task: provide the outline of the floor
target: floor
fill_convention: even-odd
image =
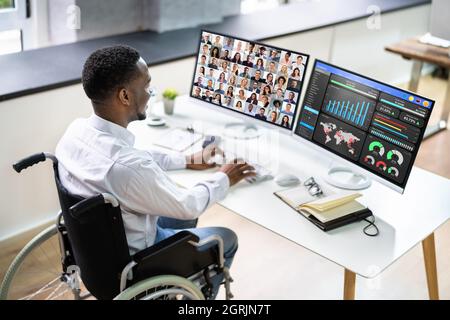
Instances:
[[[208,210],[200,220],[202,225],[218,225],[230,227],[239,235],[240,246],[231,271],[235,281],[231,287],[236,299],[342,299],[343,289],[343,268],[275,234],[256,225],[220,206],[216,205]],[[428,299],[427,285],[421,245],[418,245],[390,267],[378,277],[372,280],[356,277],[356,299]],[[415,165],[450,179],[450,131],[446,130],[426,140],[421,145]],[[435,235],[440,299],[450,299],[450,221],[436,231]],[[444,98],[447,81],[426,76],[421,79],[418,92],[422,95],[436,98],[436,105],[429,123],[438,120]]]
[[[240,246],[231,271],[234,279],[232,290],[236,299],[341,299],[343,287],[343,269],[331,262],[277,235],[250,222],[218,205],[214,205],[199,219],[202,226],[216,225],[229,227],[238,234]],[[367,280],[357,276],[356,285],[356,299],[427,299],[428,295],[421,246],[418,245],[374,280]],[[450,179],[450,131],[446,131],[424,141],[420,149],[416,165]],[[436,231],[436,241],[437,261],[441,299],[450,299],[450,221]],[[432,117],[431,122],[438,118],[440,106],[439,102],[443,101],[446,83],[447,82],[427,76],[420,80],[419,93],[425,96],[435,97],[438,103]],[[0,244],[0,279],[2,279],[8,265],[17,252],[31,237],[32,232],[18,243],[10,244]],[[26,267],[33,271],[37,263],[57,266],[57,255],[48,252],[56,252],[58,243],[53,241],[46,245],[48,250],[44,248],[47,253],[32,258]],[[19,280],[23,288],[29,288],[32,282],[36,280],[31,273]],[[219,298],[224,298],[222,289]]]

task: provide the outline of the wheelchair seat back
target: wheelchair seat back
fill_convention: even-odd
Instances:
[[[103,203],[95,205],[78,216],[74,216],[68,208],[84,200],[82,197],[70,194],[60,181],[57,166],[54,166],[56,184],[65,226],[66,226],[71,246],[72,253],[79,269],[82,281],[91,294],[98,299],[109,300],[113,298],[120,293],[120,278],[122,270],[131,260],[121,214],[120,206],[114,207],[110,204]]]

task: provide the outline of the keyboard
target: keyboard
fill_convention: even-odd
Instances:
[[[256,183],[264,181],[273,179],[274,177],[271,171],[268,169],[258,164],[252,163],[248,163],[255,168],[255,173],[257,174],[253,177],[249,177],[245,179],[247,182],[252,183]]]

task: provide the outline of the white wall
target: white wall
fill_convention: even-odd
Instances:
[[[57,142],[70,122],[75,118],[88,116],[91,111],[90,102],[85,98],[81,85],[80,84],[10,100],[0,103],[0,174],[1,179],[0,190],[0,241],[22,231],[33,227],[55,216],[58,206],[50,165],[39,165],[19,175],[13,171],[11,166],[16,160],[36,152],[47,151],[53,152]],[[389,83],[394,84],[409,78],[411,63],[397,56],[384,51],[385,45],[413,35],[426,32],[428,23],[429,9],[428,5],[382,15],[382,30],[372,31],[365,29],[365,20],[361,20],[308,32],[272,39],[266,42],[270,44],[310,53],[311,57],[311,67],[314,58],[320,58]],[[175,87],[182,93],[187,93],[190,87],[194,65],[194,58],[188,58],[150,68],[154,85],[161,91],[167,87]]]

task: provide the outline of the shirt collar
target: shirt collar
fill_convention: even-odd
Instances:
[[[119,139],[123,141],[130,146],[133,146],[135,141],[135,137],[130,131],[123,127],[100,117],[93,113],[88,119],[88,123],[97,130],[108,133]]]

